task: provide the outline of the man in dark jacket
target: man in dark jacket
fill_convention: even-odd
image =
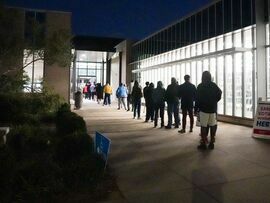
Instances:
[[[149,82],[148,81],[145,83],[145,87],[143,89],[143,95],[145,102],[146,112],[148,111],[149,111],[148,106],[148,101],[147,96],[149,96],[148,93],[149,86]],[[146,115],[145,123],[146,121],[147,123],[149,119],[149,117],[147,121],[147,112]]]
[[[158,119],[159,112],[160,113],[161,123],[161,129],[164,125],[164,117],[165,99],[165,90],[161,81],[158,81],[157,86],[157,88],[155,88],[152,95],[155,111],[154,116],[155,114],[155,118],[154,127],[158,126],[157,125]]]
[[[134,84],[132,92],[132,98],[134,106],[133,113],[133,119],[135,119],[136,115],[137,112],[137,118],[140,119],[141,103],[142,91],[140,86],[139,85],[138,81],[135,81]]]
[[[152,83],[150,83],[149,86],[144,93],[145,93],[144,98],[145,96],[146,113],[146,117],[145,122],[148,122],[150,118],[152,123],[154,120],[154,107],[152,95],[154,90],[154,84]]]
[[[185,83],[179,86],[179,96],[181,100],[181,107],[183,116],[182,121],[182,129],[179,131],[177,132],[181,133],[185,133],[186,124],[186,120],[187,114],[188,113],[190,120],[190,131],[188,132],[192,132],[193,130],[194,119],[193,114],[194,103],[196,94],[196,87],[191,83],[190,82],[190,77],[189,75],[185,75],[184,77]]]
[[[179,110],[179,101],[178,92],[179,86],[175,78],[171,78],[171,83],[167,88],[165,96],[167,103],[168,122],[168,124],[166,127],[166,129],[171,129],[172,123],[172,113],[174,114],[175,126],[175,128],[179,128],[180,123]]]
[[[211,76],[210,72],[206,71],[204,71],[202,75],[202,83],[198,85],[197,89],[196,100],[196,108],[198,112],[199,110],[199,115],[201,127],[201,142],[199,146],[198,145],[198,149],[207,149],[206,144],[208,143],[207,136],[207,128],[209,125],[210,129],[210,132],[211,138],[210,142],[208,146],[209,149],[214,149],[214,145],[216,132],[217,128],[217,104],[218,102],[221,98],[222,92],[218,86],[214,83],[211,80]]]

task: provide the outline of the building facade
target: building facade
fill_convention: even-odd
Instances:
[[[257,101],[258,97],[264,100],[270,99],[270,85],[269,46],[268,1],[264,0],[219,0],[212,3],[192,14],[170,25],[133,45],[132,49],[133,57],[132,62],[130,66],[132,70],[133,78],[144,84],[147,80],[156,84],[159,80],[163,81],[165,88],[170,82],[171,77],[175,77],[181,85],[184,81],[184,75],[189,74],[193,84],[198,85],[201,81],[202,72],[206,70],[210,71],[213,79],[221,89],[223,93],[222,98],[218,105],[218,113],[221,120],[244,124],[250,124],[255,114]]]
[[[10,34],[10,38],[14,38],[14,45],[17,49],[16,52],[20,52],[14,58],[13,53],[8,53],[7,58],[11,62],[10,66],[0,65],[0,73],[5,74],[11,70],[15,72],[14,73],[20,69],[24,69],[24,74],[30,78],[24,89],[25,92],[40,92],[45,85],[47,87],[55,93],[59,94],[65,101],[69,102],[70,80],[70,65],[60,65],[57,63],[47,63],[45,50],[46,42],[51,39],[55,35],[61,32],[71,36],[71,12],[37,10],[22,8],[5,8],[4,11],[8,14],[9,18],[16,17],[13,22],[10,22],[10,29],[15,30],[10,33],[6,33],[6,35]],[[66,40],[66,42],[60,42],[63,43],[70,44],[70,38],[61,38],[61,40]],[[11,47],[13,42],[8,42]],[[71,50],[69,48],[67,52],[68,54]],[[1,29],[5,29],[2,26]]]

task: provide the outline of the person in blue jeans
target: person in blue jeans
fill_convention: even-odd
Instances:
[[[175,128],[179,128],[180,124],[179,107],[179,99],[178,94],[179,86],[177,83],[176,79],[174,78],[175,77],[171,78],[171,83],[167,88],[166,93],[165,91],[165,96],[167,103],[168,125],[164,128],[169,129],[171,129],[172,123],[172,113],[174,116],[175,124]]]
[[[132,97],[134,108],[133,115],[133,119],[135,119],[136,117],[136,112],[137,114],[137,118],[139,119],[140,119],[141,103],[142,94],[142,90],[140,86],[139,85],[138,81],[136,81],[135,80],[134,85],[132,92]]]

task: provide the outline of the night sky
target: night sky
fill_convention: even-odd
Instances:
[[[164,27],[173,22],[205,5],[211,1],[209,0],[6,0],[6,5],[13,6],[31,8],[54,10],[71,11],[73,16],[72,21],[72,29],[74,35],[85,35],[94,36],[113,37],[129,39],[141,39]]]

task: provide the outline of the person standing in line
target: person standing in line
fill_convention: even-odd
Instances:
[[[208,132],[207,131],[208,125],[210,128],[210,134],[211,138],[210,142],[208,146],[208,149],[214,149],[215,135],[216,135],[217,127],[217,104],[218,102],[221,98],[222,92],[218,86],[213,82],[211,80],[211,76],[210,72],[206,71],[204,71],[202,75],[202,82],[198,85],[197,89],[196,98],[196,102],[195,107],[196,111],[199,111],[199,115],[201,128],[201,139],[200,144],[197,149],[207,149],[207,145],[208,141],[207,136]]]
[[[104,101],[103,105],[107,105],[107,103],[110,107],[111,102],[111,98],[110,97],[112,94],[112,88],[109,84],[109,82],[107,82],[106,85],[105,85],[103,90],[105,94]]]
[[[189,75],[185,75],[184,78],[185,82],[179,86],[179,96],[181,99],[181,107],[183,116],[182,119],[182,129],[179,131],[177,132],[181,133],[185,133],[186,127],[186,119],[188,113],[190,120],[190,128],[189,132],[193,132],[194,118],[193,114],[194,104],[196,93],[196,86],[191,83],[190,82],[190,77]]]
[[[96,89],[97,101],[98,105],[103,98],[103,92],[102,88],[101,83],[97,83]]]
[[[168,125],[164,128],[169,129],[171,129],[172,123],[172,113],[174,114],[175,126],[175,128],[179,128],[180,123],[179,110],[179,99],[178,94],[179,86],[177,83],[176,79],[174,78],[175,77],[171,78],[171,83],[167,88],[165,96],[167,103]]]
[[[127,111],[131,110],[130,109],[130,103],[132,106],[132,112],[133,110],[132,95],[131,97],[132,93],[132,90],[134,85],[134,81],[132,79],[129,86],[128,84],[128,90],[127,105],[127,109],[128,107]]]
[[[120,110],[120,106],[122,102],[123,105],[125,110],[127,110],[126,107],[125,99],[127,98],[127,89],[121,82],[116,92],[116,95],[118,99],[118,110]]]
[[[134,107],[133,112],[133,119],[135,119],[136,117],[136,111],[137,113],[137,117],[138,119],[142,119],[140,117],[141,106],[142,90],[140,86],[139,85],[138,81],[136,81],[135,80],[134,85],[132,92],[132,98]]]
[[[150,118],[152,123],[154,120],[154,109],[153,98],[152,96],[154,88],[154,84],[152,83],[151,82],[146,90],[145,89],[144,95],[146,106],[146,117],[145,122],[148,122]]]
[[[96,87],[95,82],[93,83],[91,83],[90,88],[91,95],[91,99],[94,101],[95,100],[94,96],[95,98],[96,91]]]
[[[88,95],[88,88],[86,83],[85,86],[84,85],[83,90],[84,98],[87,99]]]
[[[166,91],[164,87],[163,89],[163,85],[161,81],[158,81],[157,86],[157,88],[155,88],[152,95],[155,112],[154,114],[155,116],[154,127],[157,127],[159,113],[160,113],[161,123],[161,129],[164,125],[164,117],[165,99],[165,93]]]
[[[87,84],[87,96],[90,101],[91,99],[91,94],[90,87],[91,85],[89,81]]]
[[[148,106],[146,98],[148,87],[149,89],[149,82],[148,81],[145,83],[145,87],[143,89],[143,95],[145,103],[144,109],[145,107],[146,109],[146,113],[147,111],[147,106]],[[146,119],[145,122],[147,122]]]

